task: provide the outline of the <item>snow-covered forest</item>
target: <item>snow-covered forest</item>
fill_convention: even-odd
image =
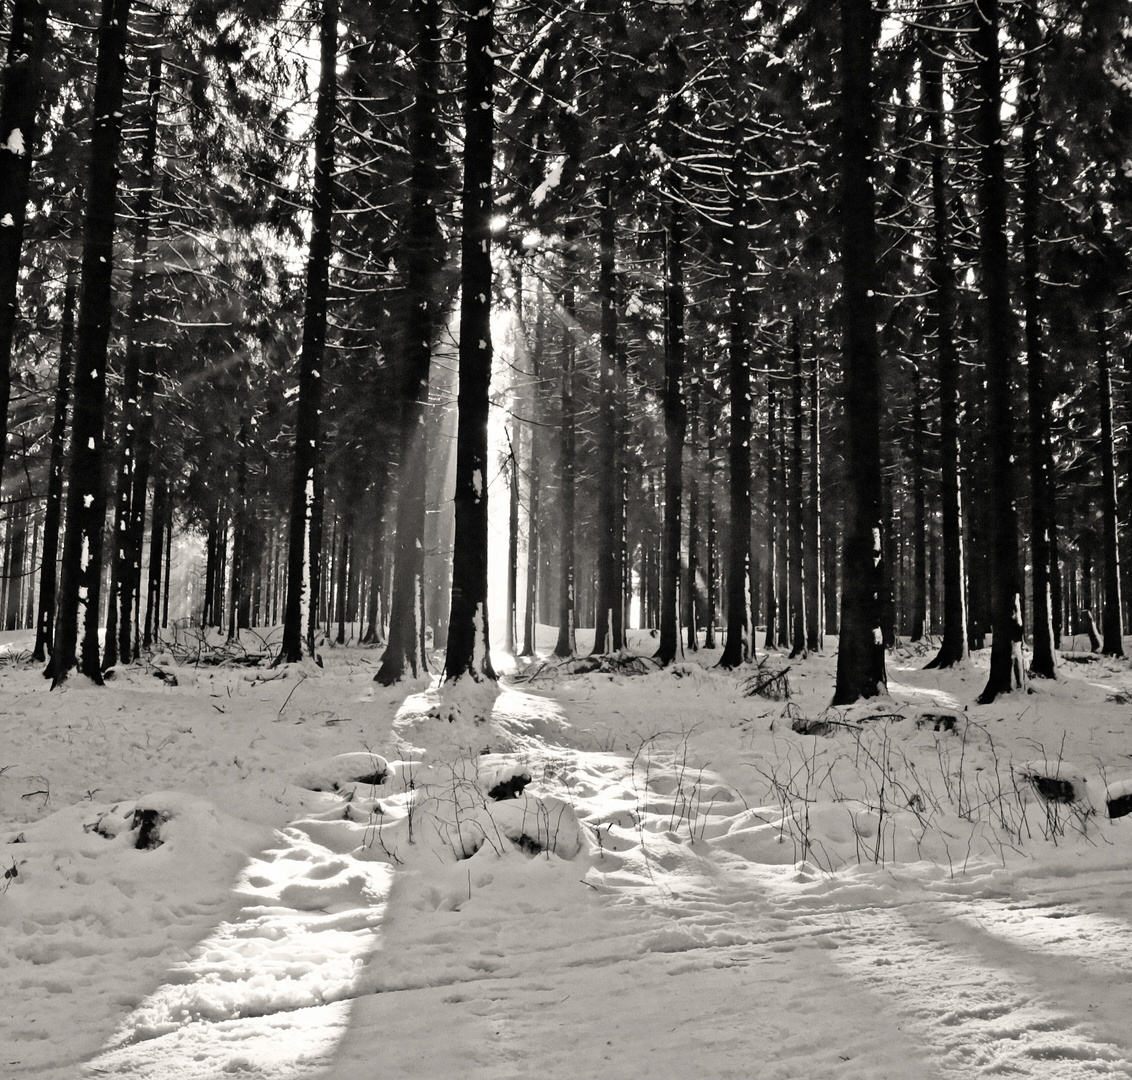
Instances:
[[[1120,0],[796,0],[396,0],[11,0],[0,5],[0,418],[0,844],[0,1074],[18,1076],[371,1076],[626,1076],[816,1076],[1131,1075],[1123,975],[1132,959],[1132,908],[1122,886],[1132,782],[1124,740],[1132,682],[1123,639],[1132,616],[1127,360],[1132,321],[1132,14]]]

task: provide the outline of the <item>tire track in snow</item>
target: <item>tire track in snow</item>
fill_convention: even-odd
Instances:
[[[639,776],[589,763],[590,809],[598,811],[600,779],[634,787],[636,804],[604,819],[634,830],[637,843],[601,855],[615,866],[599,879],[611,892],[633,897],[682,929],[657,938],[649,948],[659,951],[704,950],[703,962],[718,963],[706,955],[723,947],[749,959],[814,947],[825,950],[838,969],[904,1013],[942,1073],[967,1077],[1005,1073],[1042,1080],[1070,1080],[1101,1075],[1132,1076],[1126,1052],[1081,1019],[1080,1001],[1067,1009],[1052,1002],[1002,954],[987,963],[971,945],[972,934],[989,933],[1031,950],[1068,956],[1095,966],[1091,984],[1103,994],[1103,980],[1126,966],[1132,951],[1132,929],[1116,920],[1088,915],[1064,905],[1043,910],[1042,920],[1061,923],[1058,934],[1035,924],[1033,906],[1010,905],[981,898],[965,898],[958,904],[936,903],[842,909],[834,891],[826,908],[812,895],[799,905],[794,871],[745,860],[734,852],[714,851],[711,839],[726,834],[729,821],[743,817],[731,801],[714,799],[698,826],[689,819],[686,787],[672,766]],[[950,924],[952,940],[940,941],[913,925],[903,912],[915,908],[919,922]],[[701,771],[695,783],[718,791],[727,788],[720,778]],[[688,836],[680,837],[671,827],[673,820],[686,820]]]
[[[1101,1076],[1132,1076],[1132,1066],[1121,1049],[1096,1034],[1089,1025],[1045,1000],[1032,985],[999,966],[983,963],[974,952],[928,938],[894,909],[864,908],[841,913],[845,926],[837,936],[836,960],[854,977],[885,996],[906,1013],[945,1071],[964,1077],[1005,1074],[1044,1080],[1065,1080]]]

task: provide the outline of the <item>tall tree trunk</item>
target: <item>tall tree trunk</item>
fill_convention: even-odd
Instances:
[[[310,587],[308,601],[306,636],[308,653],[314,657],[321,624],[326,620],[326,601],[329,590],[323,568],[325,558],[324,541],[325,481],[320,438],[313,476],[314,480],[309,522],[308,557],[308,575]]]
[[[488,575],[488,531],[487,438],[492,350],[490,318],[492,283],[490,248],[492,204],[494,58],[493,51],[494,0],[465,0],[462,6],[465,32],[465,139],[461,252],[461,289],[457,452],[455,498],[456,524],[452,578],[452,599],[445,667],[446,682],[468,677],[477,681],[496,679],[490,656],[487,597]]]
[[[781,649],[791,648],[791,621],[792,607],[790,533],[791,513],[789,480],[788,475],[786,394],[784,392],[779,400],[778,441],[775,452],[777,465],[776,484],[779,512],[777,533],[778,550],[776,555],[778,612],[776,645]]]
[[[537,310],[533,348],[531,352],[531,384],[533,392],[529,404],[532,415],[528,438],[529,454],[528,483],[528,528],[526,589],[522,655],[534,657],[537,647],[538,602],[541,576],[540,483],[541,440],[539,435],[542,412],[540,405],[542,397],[542,359],[545,340],[545,295],[541,277],[537,285]]]
[[[66,451],[66,422],[70,399],[75,327],[74,323],[78,288],[78,263],[67,255],[57,380],[51,435],[51,447],[46,504],[44,518],[44,534],[35,643],[32,658],[42,663],[53,650],[59,544],[63,502],[63,480]]]
[[[1009,291],[1010,272],[1007,237],[1007,186],[1001,113],[1002,101],[998,0],[978,0],[974,45],[977,56],[981,95],[978,108],[977,125],[981,154],[980,257],[984,297],[983,340],[986,364],[990,453],[989,498],[992,509],[992,646],[989,679],[978,701],[985,705],[998,696],[1024,685],[1025,675],[1022,658],[1021,596],[1015,492],[1011,368],[1014,323]]]
[[[315,165],[297,407],[290,505],[287,588],[281,649],[276,663],[294,663],[304,658],[303,615],[304,588],[309,590],[311,625],[315,622],[318,593],[317,568],[310,559],[307,543],[315,531],[322,438],[322,371],[324,364],[329,292],[329,275],[333,246],[334,167],[337,88],[337,39],[339,0],[322,0],[320,15],[320,66],[315,123]],[[308,650],[314,634],[308,631]]]
[[[698,376],[693,375],[691,379],[690,425],[691,465],[688,482],[688,517],[687,562],[684,593],[685,622],[688,650],[694,652],[699,650],[699,622],[697,576],[699,571],[698,554],[701,542],[700,533],[700,499],[698,446],[700,437],[700,381]]]
[[[779,543],[778,530],[781,502],[778,481],[777,393],[775,389],[773,371],[767,373],[767,535],[766,597],[767,601],[765,647],[771,649],[777,647],[778,635],[778,621],[781,606],[779,592],[780,568],[778,558]]]
[[[665,367],[664,422],[665,433],[664,496],[660,576],[660,640],[655,659],[663,666],[675,661],[679,647],[679,595],[683,486],[683,456],[687,415],[683,389],[685,353],[684,228],[682,204],[676,199],[670,199],[666,207],[665,254]],[[669,50],[669,69],[677,92],[668,116],[670,129],[675,133],[682,126],[679,89],[683,82],[681,55],[674,38]],[[678,152],[678,135],[673,134],[668,156],[675,157]]]
[[[809,537],[807,548],[809,569],[807,576],[809,612],[807,622],[809,651],[822,652],[824,648],[825,620],[823,566],[821,453],[820,379],[820,360],[815,351],[810,377],[810,493],[807,526]]]
[[[718,516],[716,498],[716,431],[718,420],[718,404],[709,384],[707,388],[707,495],[705,631],[704,647],[709,650],[717,647],[718,612],[721,589],[721,575],[718,533]]]
[[[617,208],[614,177],[608,173],[603,180],[599,228],[600,369],[597,438],[599,458],[604,464],[597,478],[598,492],[597,602],[593,654],[616,653],[623,648],[624,642],[617,632],[622,601],[621,473],[623,449],[619,438],[618,395],[616,244]]]
[[[14,0],[10,26],[7,62],[3,70],[3,88],[0,103],[0,479],[4,474],[7,454],[8,412],[11,390],[11,356],[18,311],[18,284],[32,160],[37,140],[37,120],[43,89],[43,63],[48,38],[47,5],[43,0]]]
[[[1122,636],[1123,622],[1118,524],[1118,515],[1113,418],[1113,392],[1111,374],[1111,347],[1106,313],[1102,311],[1097,314],[1096,338],[1101,415],[1101,429],[1100,452],[1102,468],[1103,567],[1104,605],[1102,620],[1102,655],[1121,657],[1124,655]]]
[[[440,202],[439,175],[442,140],[440,109],[440,6],[438,0],[413,0],[412,9],[417,44],[414,73],[415,97],[411,115],[410,141],[414,153],[407,234],[405,325],[401,354],[400,407],[400,462],[394,538],[393,592],[387,645],[375,680],[389,686],[408,674],[415,678],[429,669],[424,646],[425,614],[419,603],[423,579],[427,489],[427,427],[425,417],[428,404],[432,346],[441,315],[436,286],[445,253],[438,218]]]
[[[845,522],[841,565],[842,599],[836,683],[833,704],[842,705],[887,692],[884,645],[892,632],[887,611],[887,570],[883,562],[881,453],[880,448],[882,382],[877,334],[875,197],[872,170],[877,141],[872,85],[872,61],[879,21],[870,0],[841,0],[840,101],[841,145],[840,201],[843,327],[843,378],[846,422],[845,438],[848,469]]]
[[[341,537],[338,550],[337,583],[335,602],[338,627],[335,641],[337,645],[345,645],[347,640],[346,628],[350,562],[355,557],[352,547],[352,539],[349,509],[345,508],[340,526]]]
[[[931,138],[932,214],[932,247],[930,267],[932,317],[935,335],[940,389],[940,488],[943,555],[943,627],[941,647],[927,668],[944,668],[967,663],[968,655],[967,603],[960,473],[960,362],[955,343],[957,289],[952,257],[952,219],[946,170],[946,133],[941,43],[932,35],[923,50],[922,85]]]
[[[925,450],[924,445],[925,435],[922,379],[918,360],[914,361],[912,374],[913,382],[913,411],[911,441],[913,484],[912,618],[909,634],[911,641],[919,641],[924,637],[928,611],[926,481],[924,462]]]
[[[143,648],[151,648],[158,636],[157,632],[160,626],[160,590],[167,508],[167,484],[163,475],[159,475],[155,480],[152,513],[149,566],[145,623],[143,634]]]
[[[27,549],[27,512],[26,491],[22,487],[9,505],[8,526],[6,532],[11,542],[11,549],[7,572],[7,590],[4,625],[6,630],[16,630],[19,626],[22,604],[22,586]]]
[[[113,300],[113,240],[118,198],[118,164],[122,124],[129,0],[103,0],[99,29],[93,124],[83,241],[81,290],[79,298],[72,431],[67,507],[54,651],[46,672],[54,687],[62,684],[74,666],[98,684],[102,683],[98,638],[104,522],[107,501],[103,475],[106,366]],[[79,609],[84,613],[82,651],[79,657]]]
[[[800,321],[795,315],[791,328],[793,364],[792,437],[790,491],[791,496],[790,517],[790,552],[792,619],[792,641],[791,658],[807,656],[806,589],[804,566],[804,531],[805,527],[803,449],[803,362]]]
[[[145,133],[140,164],[142,183],[134,213],[136,224],[127,319],[121,414],[117,436],[117,476],[107,621],[102,665],[104,670],[131,660],[132,612],[140,563],[133,550],[132,505],[142,429],[140,390],[144,327],[144,307],[147,295],[149,246],[156,178],[156,159],[162,77],[163,47],[159,24],[155,43],[150,47],[145,118]]]
[[[518,461],[515,451],[514,441],[511,441],[508,465],[509,482],[508,531],[508,551],[506,593],[506,624],[504,630],[504,651],[513,655],[516,648],[516,633],[518,586],[520,488],[519,480]]]
[[[576,656],[576,544],[575,523],[576,424],[574,386],[576,355],[576,297],[574,284],[576,235],[571,223],[567,222],[565,233],[564,268],[565,282],[562,301],[564,323],[562,345],[559,504],[560,530],[559,557],[559,617],[558,634],[554,655],[560,659]]]
[[[749,323],[746,294],[748,282],[749,243],[748,222],[751,209],[748,204],[747,117],[746,37],[743,16],[746,7],[738,0],[730,4],[729,50],[735,113],[730,133],[728,232],[730,251],[728,290],[730,329],[728,372],[728,391],[731,413],[728,445],[730,524],[727,582],[727,631],[720,666],[732,670],[751,658],[752,648],[748,591],[751,514],[751,437]]]
[[[1041,90],[1038,50],[1041,44],[1036,7],[1032,1],[1025,4],[1023,17],[1026,46],[1023,61],[1023,79],[1019,95],[1023,131],[1022,142],[1023,187],[1022,204],[1023,291],[1028,385],[1032,570],[1032,653],[1030,675],[1043,678],[1057,678],[1058,668],[1052,617],[1050,520],[1052,496],[1048,446],[1050,420],[1041,325],[1041,252],[1039,238],[1041,230],[1043,193],[1039,159],[1040,120],[1038,106]]]

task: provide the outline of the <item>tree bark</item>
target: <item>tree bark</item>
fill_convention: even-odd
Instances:
[[[820,361],[815,351],[809,379],[810,385],[810,493],[806,522],[809,538],[806,548],[808,556],[807,591],[809,609],[807,619],[808,647],[811,652],[822,652],[824,648],[825,622],[823,564],[822,501],[823,495],[821,472]]]
[[[664,498],[660,576],[660,640],[655,659],[663,666],[676,660],[679,647],[679,595],[683,485],[683,457],[687,417],[683,386],[685,355],[684,226],[682,205],[673,198],[666,207],[665,256],[665,367],[664,422],[665,431]],[[678,87],[683,82],[679,51],[674,44],[670,49],[669,63]],[[673,105],[669,117],[673,130],[679,130],[681,109]],[[671,157],[677,147],[669,147]]]
[[[778,639],[778,620],[781,608],[779,590],[780,570],[778,558],[779,544],[778,531],[781,501],[778,483],[778,446],[777,415],[778,399],[774,384],[774,371],[767,371],[767,522],[766,536],[767,554],[766,579],[766,597],[767,603],[765,645],[767,649],[776,648]]]
[[[709,384],[706,388],[707,394],[707,462],[706,466],[707,500],[705,599],[704,644],[705,649],[714,649],[717,644],[717,630],[719,601],[721,593],[717,503],[716,498],[716,429],[718,421],[718,404]]]
[[[54,650],[46,673],[56,688],[77,664],[80,672],[101,686],[102,680],[98,639],[104,523],[107,499],[103,474],[107,350],[113,306],[113,241],[118,199],[118,162],[121,137],[129,0],[103,0],[99,27],[93,127],[83,240],[82,275],[78,312],[72,435],[67,506]],[[84,616],[81,658],[79,654],[79,610]]]
[[[792,437],[790,491],[790,519],[791,623],[791,658],[805,657],[807,653],[806,590],[804,560],[805,544],[804,539],[805,517],[804,501],[803,404],[803,362],[800,321],[796,315],[791,326],[791,347],[793,359],[792,396]]]
[[[511,654],[515,653],[518,589],[519,529],[520,492],[518,462],[513,441],[511,441],[508,465],[509,480],[508,535],[508,555],[506,589],[506,622],[504,640],[504,650]]]
[[[1035,4],[1027,1],[1023,12],[1025,46],[1022,83],[1019,93],[1022,128],[1022,208],[1023,292],[1028,389],[1032,570],[1032,639],[1031,676],[1052,679],[1058,678],[1058,662],[1051,613],[1052,608],[1050,523],[1051,481],[1047,440],[1050,422],[1041,325],[1041,252],[1039,238],[1041,229],[1043,196],[1038,147],[1040,128],[1038,106],[1041,89],[1038,50],[1041,44]]]
[[[537,286],[537,310],[533,348],[531,354],[531,384],[533,391],[529,404],[532,414],[532,422],[529,427],[528,512],[528,529],[526,590],[522,655],[534,657],[537,646],[538,603],[541,574],[540,474],[541,440],[539,436],[542,413],[539,403],[542,397],[542,361],[545,338],[545,296],[541,277]]]
[[[559,565],[559,624],[554,656],[563,659],[576,656],[576,561],[575,542],[576,421],[574,387],[576,355],[576,297],[574,281],[576,232],[572,222],[567,222],[564,237],[563,339],[562,343],[559,504],[560,526]]]
[[[599,292],[600,312],[599,355],[598,454],[604,464],[597,478],[598,492],[597,603],[593,654],[618,653],[624,646],[620,615],[623,597],[621,506],[621,477],[623,449],[620,444],[618,405],[618,345],[616,257],[616,204],[614,179],[608,172],[603,181],[599,222]]]
[[[916,642],[921,640],[925,634],[928,611],[927,522],[925,469],[923,389],[919,363],[913,360],[913,410],[911,440],[911,451],[913,478],[912,618],[909,633],[910,640]]]
[[[461,259],[461,303],[459,337],[459,384],[455,506],[456,516],[451,605],[445,671],[446,682],[468,677],[476,681],[496,679],[490,656],[487,599],[488,573],[488,527],[487,438],[492,350],[490,321],[492,281],[490,250],[492,203],[494,57],[493,52],[494,0],[465,0],[463,6],[465,34],[465,138]]]
[[[688,495],[687,559],[682,593],[687,649],[695,653],[699,648],[699,602],[697,576],[699,572],[699,550],[701,546],[699,462],[700,418],[700,376],[692,375],[690,382],[689,422],[690,466],[687,485]]]
[[[730,335],[728,354],[728,394],[731,413],[728,448],[730,529],[728,547],[726,638],[719,665],[730,670],[751,659],[752,649],[748,588],[750,558],[751,488],[751,409],[749,320],[747,306],[749,232],[747,118],[744,5],[736,0],[730,6],[729,46],[735,114],[730,134],[728,234],[730,253],[728,292]]]
[[[143,647],[149,649],[157,639],[160,626],[160,597],[161,577],[168,502],[167,484],[162,474],[155,479],[151,523],[150,554],[145,623],[143,634]]]
[[[1101,654],[1108,656],[1124,657],[1123,642],[1120,555],[1119,549],[1115,449],[1113,426],[1113,392],[1111,374],[1111,346],[1106,314],[1102,310],[1096,317],[1096,342],[1098,362],[1098,379],[1100,392],[1101,428],[1100,452],[1102,468],[1103,570],[1104,606],[1102,618],[1102,635]]]
[[[984,307],[982,336],[986,365],[990,454],[989,499],[992,510],[991,535],[992,579],[992,646],[989,678],[978,703],[992,703],[998,695],[1024,686],[1025,676],[1022,659],[1021,586],[1018,549],[1011,378],[1014,326],[1009,290],[1010,273],[1007,234],[1007,186],[1001,113],[1002,99],[998,0],[978,0],[974,47],[977,55],[980,91],[977,120],[981,159],[980,258]]]
[[[843,359],[847,465],[845,532],[841,559],[842,595],[839,645],[834,705],[841,705],[888,692],[884,648],[892,633],[887,610],[887,571],[883,559],[880,433],[882,412],[880,358],[877,336],[875,195],[871,169],[877,141],[872,85],[872,56],[879,25],[871,0],[841,0],[840,100],[841,146],[840,198],[843,323]]]
[[[943,552],[943,633],[940,649],[927,668],[944,668],[966,663],[969,657],[960,470],[960,363],[955,344],[956,282],[952,258],[952,219],[946,170],[946,138],[943,73],[939,41],[932,35],[923,51],[922,77],[925,109],[930,123],[932,191],[931,316],[934,326],[940,389],[940,425],[941,521]]]
[[[315,123],[315,165],[300,366],[291,488],[286,595],[282,644],[276,663],[296,663],[304,657],[303,618],[304,589],[308,590],[310,605],[306,648],[311,649],[318,596],[317,566],[313,564],[307,547],[318,526],[316,519],[322,437],[322,370],[324,362],[329,294],[329,273],[333,247],[334,168],[337,89],[337,37],[339,0],[322,0],[320,15],[320,66]]]

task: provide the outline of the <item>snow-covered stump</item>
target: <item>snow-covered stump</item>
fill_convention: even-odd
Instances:
[[[1109,820],[1115,820],[1132,814],[1132,777],[1107,784],[1105,792],[1105,802]]]
[[[1044,759],[1025,763],[1015,769],[1016,779],[1036,794],[1045,814],[1045,834],[1047,839],[1055,839],[1065,835],[1067,825],[1074,823],[1079,832],[1085,833],[1087,820],[1096,814],[1088,793],[1085,770],[1069,762],[1059,760],[1051,762]]]

